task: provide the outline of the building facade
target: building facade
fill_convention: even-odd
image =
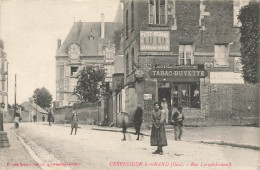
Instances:
[[[177,106],[182,106],[184,111],[187,123],[196,124],[224,124],[222,120],[229,120],[228,124],[236,124],[238,119],[243,119],[244,123],[254,123],[257,119],[257,115],[256,90],[255,86],[244,83],[241,72],[242,68],[240,61],[240,44],[239,40],[240,36],[239,29],[240,24],[237,19],[239,9],[244,4],[238,0],[222,1],[196,0],[192,1],[174,0],[145,0],[141,1],[133,0],[124,0],[124,19],[124,63],[125,67],[124,76],[125,105],[126,111],[132,116],[138,103],[144,107],[144,118],[146,122],[150,121],[150,113],[153,108],[153,104],[156,100],[160,102],[163,97],[167,99],[170,114],[175,111]]]
[[[122,10],[121,5],[119,5],[118,12],[115,18],[115,22],[105,22],[105,17],[103,13],[101,16],[101,22],[74,22],[72,27],[64,42],[61,45],[61,40],[58,40],[58,45],[56,55],[56,99],[59,106],[66,106],[71,105],[76,102],[80,99],[78,95],[73,93],[78,80],[77,75],[80,69],[85,66],[90,65],[98,67],[104,69],[106,73],[105,81],[111,84],[112,82],[112,76],[114,72],[114,59],[117,53],[120,48],[120,41],[122,32],[123,24],[119,19],[122,14]]]
[[[4,120],[6,119],[8,111],[8,66],[7,55],[4,51],[4,43],[0,38],[0,103],[4,103],[5,104],[5,108],[3,109],[4,113]]]

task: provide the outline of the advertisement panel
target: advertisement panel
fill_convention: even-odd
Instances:
[[[140,31],[140,51],[170,51],[170,36],[169,31]]]

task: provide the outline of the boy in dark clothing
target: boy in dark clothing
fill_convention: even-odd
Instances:
[[[175,140],[179,140],[177,139],[181,140],[182,132],[183,134],[182,128],[183,124],[184,116],[182,112],[182,108],[180,105],[177,109],[177,110],[172,116],[172,122],[174,122],[174,128]]]
[[[134,119],[135,128],[136,132],[135,134],[138,135],[137,139],[135,140],[139,140],[139,138],[141,126],[143,119],[142,120],[143,115],[143,111],[141,107],[142,106],[138,106],[135,112]]]

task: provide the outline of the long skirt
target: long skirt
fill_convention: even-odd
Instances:
[[[165,131],[165,129],[164,125],[159,125],[161,126],[157,129],[153,124],[152,128],[150,142],[151,146],[167,146],[167,139]]]

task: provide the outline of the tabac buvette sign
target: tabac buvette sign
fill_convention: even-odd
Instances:
[[[150,73],[148,73],[151,78],[179,78],[183,77],[198,78],[205,78],[208,74],[209,73],[205,70],[197,70],[179,69],[153,69],[148,72]]]

